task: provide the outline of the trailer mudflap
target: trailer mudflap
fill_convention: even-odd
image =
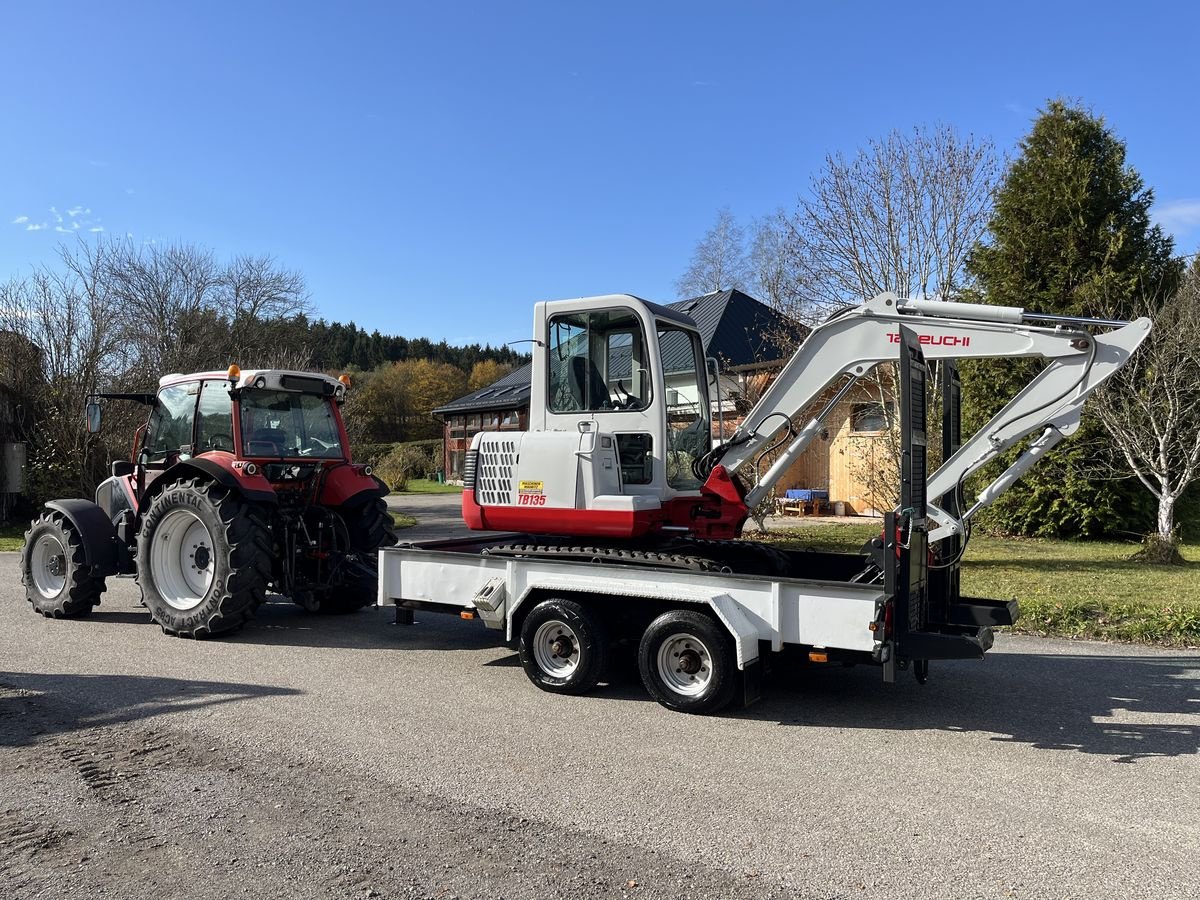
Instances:
[[[1014,625],[1020,616],[1018,601],[1014,600],[1005,601],[981,598],[962,597],[948,606],[946,618],[947,624],[962,626],[986,626],[993,627]]]

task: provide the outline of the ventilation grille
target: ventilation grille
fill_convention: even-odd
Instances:
[[[476,476],[476,500],[484,506],[512,505],[513,490],[512,486],[517,457],[515,441],[511,439],[489,440],[485,438],[479,443],[478,466]]]
[[[464,490],[474,491],[476,484],[476,475],[478,451],[473,449],[467,451],[463,470]]]

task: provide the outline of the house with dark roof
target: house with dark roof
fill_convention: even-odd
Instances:
[[[719,391],[712,397],[713,440],[727,438],[778,373],[807,329],[736,288],[669,304],[668,309],[687,315],[697,323],[706,356],[719,361]],[[865,384],[854,388],[831,412],[821,440],[815,441],[788,471],[779,484],[780,496],[788,489],[825,491],[831,504],[849,513],[874,513],[891,506],[893,501],[879,492],[890,483],[888,441],[890,399]],[[476,432],[502,430],[527,431],[531,390],[531,364],[525,364],[495,383],[432,411],[443,421],[445,475],[448,481],[460,481],[467,450]],[[671,346],[663,347],[668,406],[694,404],[695,379],[690,373],[690,357],[673,361]],[[678,380],[671,376],[679,368]]]

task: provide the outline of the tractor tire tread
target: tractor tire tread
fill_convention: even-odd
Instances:
[[[35,612],[48,618],[65,619],[87,617],[101,601],[101,595],[106,589],[105,577],[94,576],[86,562],[86,553],[81,536],[64,514],[57,511],[46,511],[33,521],[24,536],[25,542],[21,560],[21,582],[26,588],[26,596]],[[69,555],[69,572],[66,588],[56,601],[47,601],[43,598],[34,598],[38,593],[29,570],[28,555],[33,549],[32,537],[42,524],[58,529],[63,544]]]

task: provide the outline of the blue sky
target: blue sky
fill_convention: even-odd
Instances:
[[[1200,15],[1195,4],[1018,2],[982,4],[619,3],[40,3],[7,1],[0,12],[4,75],[0,86],[0,277],[22,274],[76,234],[194,242],[228,253],[266,253],[305,273],[319,315],[410,336],[501,342],[527,337],[534,300],[621,291],[667,302],[695,244],[723,205],[745,220],[793,203],[828,151],[850,151],[891,129],[945,122],[1011,149],[1048,97],[1078,97],[1107,119],[1129,146],[1129,158],[1156,192],[1159,216],[1188,254],[1200,246],[1200,55],[1195,51]]]

